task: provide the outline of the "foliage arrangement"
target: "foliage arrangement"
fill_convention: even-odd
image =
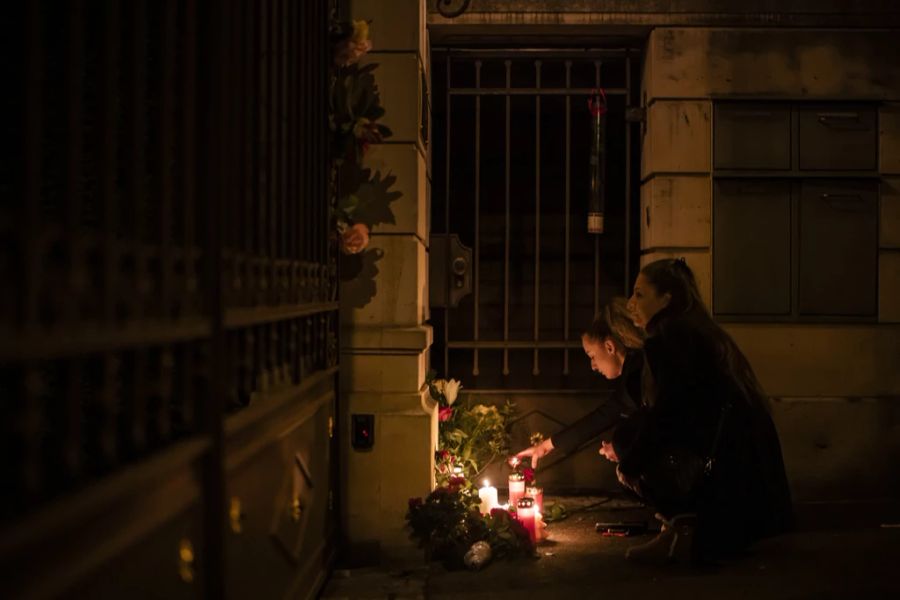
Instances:
[[[462,568],[464,555],[476,542],[484,541],[490,544],[494,558],[498,558],[533,555],[534,546],[526,529],[504,509],[493,509],[489,515],[480,515],[478,493],[469,485],[458,485],[460,477],[446,485],[438,487],[425,498],[411,498],[406,518],[412,531],[412,535],[434,560],[441,560],[448,569]]]
[[[435,379],[435,373],[430,371],[426,380],[430,395],[439,404],[439,432],[438,449],[435,459],[436,479],[439,485],[444,485],[451,476],[460,476],[470,480],[476,480],[482,471],[500,456],[505,456],[509,450],[509,423],[515,412],[515,405],[509,402],[500,407],[477,404],[472,406],[469,400],[456,403],[462,385],[456,380]]]
[[[358,65],[359,61],[373,47],[368,37],[369,22],[362,20],[351,21],[334,21],[330,33],[334,60],[329,105],[329,126],[332,136],[332,181],[337,191],[337,200],[332,209],[332,216],[344,256],[362,253],[368,245],[370,231],[376,224],[396,222],[389,204],[401,196],[400,192],[389,190],[397,179],[362,167],[363,159],[372,144],[379,144],[392,135],[391,129],[379,122],[385,113],[374,74],[379,64]],[[356,276],[362,270],[359,265],[349,265],[341,273]]]
[[[442,560],[448,568],[462,568],[465,555],[476,542],[488,542],[495,558],[529,555],[534,553],[534,546],[525,527],[506,510],[497,508],[485,515],[481,515],[478,491],[472,483],[486,466],[501,456],[505,456],[509,448],[509,424],[516,407],[509,402],[499,408],[459,400],[462,384],[454,379],[437,379],[431,370],[426,380],[431,397],[437,402],[439,413],[439,446],[435,462],[437,487],[425,498],[411,498],[406,517],[414,537],[433,559]]]

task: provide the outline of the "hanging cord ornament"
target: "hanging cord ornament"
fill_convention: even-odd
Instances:
[[[592,116],[592,143],[590,159],[590,198],[588,216],[588,232],[592,234],[600,234],[604,233],[605,185],[605,115],[607,111],[607,101],[605,91],[601,88],[592,90],[592,95],[588,102],[588,107]]]

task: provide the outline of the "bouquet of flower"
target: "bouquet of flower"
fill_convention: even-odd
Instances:
[[[470,405],[468,401],[458,402],[461,383],[454,379],[436,379],[432,370],[426,380],[430,394],[439,406],[439,430],[438,451],[435,458],[436,478],[439,484],[444,484],[452,474],[475,480],[485,467],[499,456],[503,456],[509,449],[509,422],[515,411],[514,405],[508,402],[503,406]]]
[[[412,535],[427,552],[432,559],[443,561],[448,568],[463,568],[464,556],[476,542],[487,542],[491,547],[493,556],[498,558],[533,554],[534,548],[527,530],[504,509],[493,509],[490,515],[482,516],[479,511],[479,498],[476,490],[470,486],[450,485],[437,488],[424,499],[410,498],[406,519],[412,531]]]

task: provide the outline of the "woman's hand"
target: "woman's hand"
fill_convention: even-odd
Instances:
[[[620,461],[611,442],[603,441],[598,453],[612,462],[617,463]]]
[[[519,452],[515,457],[520,459],[526,457],[531,457],[532,468],[536,469],[538,465],[539,460],[554,449],[554,447],[550,438],[549,438],[536,445]]]

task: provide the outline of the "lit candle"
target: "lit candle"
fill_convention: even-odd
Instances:
[[[533,485],[525,488],[525,495],[534,499],[537,512],[539,513],[543,513],[543,489],[539,487]]]
[[[536,542],[535,517],[535,508],[533,499],[529,497],[521,497],[517,503],[517,518],[522,524],[528,532],[532,542]]]
[[[485,478],[483,487],[479,489],[479,497],[481,501],[480,510],[481,514],[488,514],[493,509],[499,506],[497,488],[489,485],[489,481]]]
[[[512,508],[517,506],[517,501],[525,495],[525,484],[524,475],[520,473],[514,472],[509,475],[508,484],[509,482],[509,504]]]

